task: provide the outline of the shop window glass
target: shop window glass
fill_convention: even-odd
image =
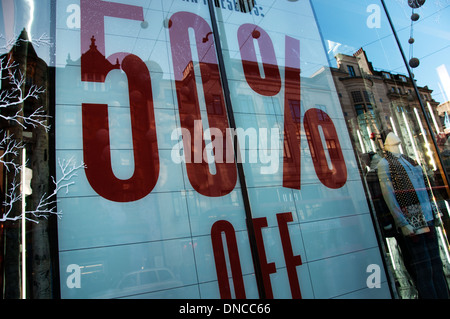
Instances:
[[[449,76],[443,30],[450,29],[444,15],[449,9],[436,1],[418,8],[421,24],[411,24],[409,3],[313,0],[202,1],[128,1],[122,0],[38,1],[1,1],[0,38],[1,85],[0,106],[0,168],[3,216],[0,220],[0,298],[325,298],[445,298],[450,266],[448,236],[450,230],[448,172],[450,164]],[[423,282],[428,270],[411,262],[418,248],[414,239],[427,240],[436,254],[433,272],[441,277],[430,296]],[[420,66],[411,71],[402,54],[413,52],[408,39],[414,26],[416,51],[420,56]],[[395,182],[394,175],[400,175],[405,184]],[[405,50],[400,51],[396,36]]]

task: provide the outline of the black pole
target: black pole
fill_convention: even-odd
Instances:
[[[242,163],[239,157],[239,144],[237,138],[233,144],[234,146],[234,151],[237,168],[245,210],[249,241],[253,260],[256,281],[260,298],[266,300],[266,296],[264,288],[263,278],[261,270],[257,244],[256,239],[250,202]],[[224,65],[224,62],[220,40],[218,27],[216,19],[213,1],[209,0],[208,2],[213,32],[213,37],[215,42],[216,50],[218,57],[218,63],[224,94],[225,103],[230,125],[231,128],[236,129],[236,125],[229,91],[228,81]]]

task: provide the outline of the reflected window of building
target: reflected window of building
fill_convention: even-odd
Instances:
[[[355,71],[353,66],[349,65],[347,67],[349,75],[352,77],[355,77],[356,75]]]

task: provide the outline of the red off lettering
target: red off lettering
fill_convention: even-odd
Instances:
[[[222,299],[231,299],[231,292],[229,283],[222,237],[223,232],[225,235],[230,263],[236,298],[240,299],[244,299],[246,298],[240,262],[234,228],[229,222],[222,220],[214,223],[214,224],[211,230],[211,237],[214,254],[215,262],[220,294]]]
[[[271,286],[270,274],[276,272],[275,263],[268,263],[267,261],[264,244],[262,233],[262,228],[267,227],[267,219],[263,217],[264,218],[257,218],[253,219],[253,222],[255,230],[255,239],[257,244],[257,248],[260,261],[261,270],[266,298],[273,299],[272,284]]]
[[[277,218],[281,241],[289,280],[292,297],[295,299],[301,299],[301,294],[298,277],[297,273],[296,266],[302,265],[301,255],[294,255],[291,242],[287,223],[293,222],[292,213],[288,213],[283,213],[277,214]]]
[[[239,257],[234,228],[228,221],[222,220],[215,222],[211,230],[211,237],[221,298],[227,299],[231,298],[231,293],[229,284],[223,244],[222,233],[225,234],[233,280],[235,288],[235,293],[237,298],[245,298],[245,293]],[[293,255],[293,251],[287,224],[293,221],[291,212],[277,214],[277,218],[280,236],[287,270],[291,292],[294,299],[301,299],[301,294],[296,267],[302,264],[301,255]],[[255,231],[255,237],[262,277],[264,290],[267,298],[272,299],[273,295],[270,277],[270,273],[276,273],[275,263],[268,263],[262,234],[262,228],[267,227],[267,219],[264,217],[252,219]]]

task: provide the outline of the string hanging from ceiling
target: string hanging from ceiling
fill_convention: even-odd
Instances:
[[[418,58],[414,57],[414,41],[415,43],[414,35],[414,22],[418,21],[420,17],[419,13],[415,13],[415,9],[419,8],[424,4],[426,0],[408,0],[408,4],[412,9],[411,19],[410,36],[408,42],[410,46],[409,51],[409,64],[411,68],[416,68],[419,66],[420,62]]]

